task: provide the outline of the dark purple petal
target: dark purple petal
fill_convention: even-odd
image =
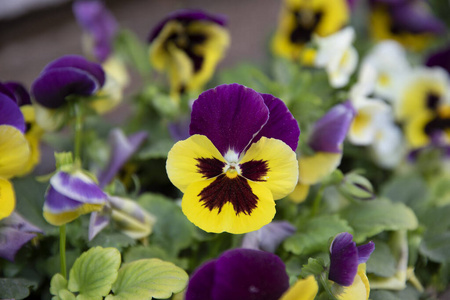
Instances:
[[[245,248],[256,249],[274,253],[280,244],[288,237],[294,234],[297,229],[287,221],[274,221],[262,227],[261,229],[245,234],[242,243],[242,247]]]
[[[191,275],[185,295],[185,300],[213,300],[212,295],[212,291],[214,284],[215,278],[215,274],[216,260],[212,260],[203,264]]]
[[[19,107],[13,98],[11,98],[6,94],[0,92],[0,125],[9,125],[15,127],[23,133],[25,132],[25,121],[22,113]]]
[[[219,14],[211,14],[198,10],[181,9],[171,13],[156,25],[149,35],[148,40],[151,43],[159,34],[164,27],[169,21],[176,20],[181,22],[187,24],[194,21],[206,21],[215,23],[221,26],[225,26],[227,22],[226,16]]]
[[[358,264],[365,263],[366,263],[375,248],[375,246],[374,242],[370,241],[369,243],[357,247],[358,253]]]
[[[404,2],[399,5],[394,5],[390,6],[390,11],[391,15],[394,25],[400,29],[415,33],[423,33],[427,32],[434,33],[441,33],[445,31],[445,25],[437,18],[430,12],[425,1],[415,0],[413,1]]]
[[[0,94],[3,94],[8,97],[12,99],[12,100],[16,100],[14,94],[5,83],[1,83],[0,81]]]
[[[62,194],[57,191],[51,186],[50,186],[45,195],[44,209],[54,214],[57,214],[68,211],[74,211],[84,204],[83,202],[77,201],[70,198]]]
[[[297,149],[300,132],[299,125],[283,101],[269,94],[260,94],[263,98],[265,103],[269,110],[269,119],[262,129],[254,139],[253,142],[257,142],[262,136],[281,140],[287,144],[294,151]]]
[[[353,284],[354,278],[357,273],[358,265],[358,251],[352,235],[346,232],[337,235],[334,239],[330,247],[330,256],[329,279],[343,286],[349,286]]]
[[[277,256],[271,253],[250,249],[233,249],[223,253],[216,262],[214,284],[212,291],[212,299],[217,300],[243,299],[250,300],[270,300],[279,299],[289,286],[289,279],[283,261]]]
[[[2,220],[1,225],[2,226],[10,227],[19,230],[23,232],[42,233],[44,233],[40,228],[32,224],[25,219],[19,214],[15,212],[13,212],[10,216],[5,219]]]
[[[112,51],[112,46],[113,40],[118,28],[117,22],[113,15],[107,10],[103,2],[99,1],[76,1],[73,5],[73,12],[80,26],[92,36],[94,43],[94,55],[98,61],[103,62],[109,55]]]
[[[38,103],[47,108],[54,109],[58,108],[64,105],[66,102],[65,98],[70,95],[78,95],[85,96],[92,95],[99,87],[94,77],[88,73],[79,69],[68,67],[45,71],[47,72],[44,73],[33,82],[31,89],[35,99]]]
[[[16,101],[19,106],[26,105],[31,105],[31,101],[30,96],[27,90],[21,83],[15,82],[5,82],[4,84],[11,92],[13,94]]]
[[[99,179],[99,186],[102,187],[106,186],[111,181],[121,168],[138,149],[147,137],[148,135],[146,132],[142,131],[126,137],[121,129],[115,129],[111,131],[109,138],[109,142],[111,149],[111,155],[109,161],[107,169],[101,171],[98,177]]]
[[[89,228],[88,232],[89,240],[90,241],[100,232],[109,224],[111,216],[107,214],[102,214],[98,212],[92,212],[90,218]]]
[[[88,177],[80,172],[77,172],[72,174],[60,171],[51,177],[50,182],[52,188],[59,193],[69,198],[82,204],[84,203],[97,204],[102,204],[106,202],[107,196],[97,184]]]
[[[1,257],[13,262],[16,254],[22,247],[24,245],[29,241],[37,235],[33,233],[24,232],[15,228],[11,227],[0,227],[0,257]]]
[[[340,104],[334,106],[320,119],[314,124],[308,144],[315,151],[334,153],[341,153],[342,151],[341,145],[346,137],[348,130],[355,115],[355,110],[349,100],[344,103]]]
[[[231,84],[229,85],[221,85],[215,88],[203,92],[193,104],[191,117],[190,132],[191,135],[198,134],[204,135],[210,139],[215,146],[223,155],[230,149],[237,153],[241,153],[248,145],[266,123],[269,117],[269,112],[261,95],[253,90],[238,84]]]
[[[427,59],[425,63],[426,66],[431,67],[437,67],[435,66],[441,67],[447,71],[450,75],[450,44],[444,48],[437,51],[431,54]]]
[[[93,62],[89,61],[82,56],[78,55],[66,55],[48,64],[44,69],[41,74],[41,75],[50,70],[64,68],[75,68],[83,71],[89,74],[94,77],[99,87],[103,86],[105,82],[105,74],[103,69],[100,64]]]

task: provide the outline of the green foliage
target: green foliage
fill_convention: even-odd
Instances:
[[[70,272],[70,275],[68,283],[68,289],[73,292],[79,292],[79,295],[86,299],[100,299],[108,294],[114,281],[116,280],[121,261],[121,256],[118,250],[114,248],[107,248],[95,247],[82,254],[75,262]]]
[[[415,230],[418,226],[418,221],[413,211],[408,207],[402,203],[394,203],[386,199],[378,199],[370,201],[355,203],[346,207],[341,213],[341,217],[348,221],[349,225],[354,229],[354,240],[358,243],[363,243],[366,239],[384,231],[407,230]]]
[[[117,300],[137,299],[166,298],[170,297],[172,293],[177,293],[183,290],[186,286],[188,279],[188,275],[181,269],[170,263],[162,261],[158,259],[146,259],[136,261],[126,264],[119,270],[119,274],[117,280],[114,284],[112,290],[115,295],[109,295],[106,300],[118,299]]]
[[[322,274],[325,270],[325,265],[323,260],[319,259],[309,258],[307,264],[302,267],[301,275],[304,279],[305,278],[310,275],[318,276]]]
[[[428,198],[428,189],[424,180],[419,176],[415,174],[409,174],[409,175],[393,177],[392,179],[385,184],[381,190],[381,196],[385,197],[389,199],[394,202],[399,202],[403,203],[412,208],[416,212],[420,211],[426,203],[426,201]]]
[[[306,255],[311,254],[317,251],[326,251],[330,239],[339,233],[344,232],[352,232],[353,230],[346,221],[335,215],[329,216],[324,215],[313,218],[301,227],[297,233],[286,239],[283,245],[285,250],[298,255]]]
[[[371,255],[369,260],[367,262],[367,272],[372,273],[378,276],[385,277],[389,277],[394,276],[396,271],[396,267],[397,261],[390,248],[388,244],[381,240],[377,239],[374,242],[376,246],[374,251]]]
[[[116,35],[114,47],[120,56],[129,62],[144,78],[149,76],[151,70],[148,53],[144,44],[140,40],[132,31],[126,30],[122,30]]]
[[[26,279],[18,278],[0,278],[0,299],[24,299],[29,296],[30,288],[34,287],[35,285],[33,282]]]

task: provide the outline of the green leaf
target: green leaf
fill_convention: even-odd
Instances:
[[[117,299],[115,300],[138,299],[151,299],[152,297],[160,299],[169,298],[173,293],[177,293],[181,291],[186,287],[188,280],[188,276],[186,272],[171,263],[165,262],[158,259],[143,259],[126,264],[120,269],[118,277],[112,288],[114,295],[109,295],[105,300]]]
[[[63,290],[68,288],[68,282],[59,272],[52,277],[50,285],[50,293],[53,295],[57,296],[60,290]]]
[[[161,139],[153,143],[151,143],[146,147],[140,151],[138,157],[143,160],[151,159],[166,158],[168,153],[173,146],[174,145],[174,141],[173,140],[169,138],[164,138],[166,139]]]
[[[389,246],[384,241],[378,240],[374,240],[375,246],[375,251],[371,254],[370,258],[367,262],[367,272],[372,273],[378,276],[385,277],[390,277],[395,275],[397,262],[396,259],[391,251]]]
[[[417,212],[420,208],[426,202],[428,195],[428,190],[427,186],[425,182],[420,176],[414,174],[410,175],[401,177],[395,177],[382,187],[381,195],[389,199],[393,202],[399,202],[403,203],[412,208]]]
[[[112,284],[116,280],[121,261],[120,252],[114,248],[107,248],[95,247],[83,253],[75,262],[70,272],[68,287],[71,292],[79,292],[78,299],[100,299],[105,296],[110,292]]]
[[[307,265],[303,265],[301,272],[301,276],[305,278],[310,275],[319,276],[325,270],[324,261],[321,259],[319,259],[310,258],[309,257]]]
[[[450,232],[445,232],[426,235],[423,239],[419,249],[422,254],[426,256],[431,260],[437,262],[450,262],[450,255],[449,257],[450,249]]]
[[[393,292],[382,290],[378,290],[380,291],[371,291],[370,295],[370,299],[375,300],[402,300],[396,296]]]
[[[193,240],[194,225],[190,222],[182,212],[180,207],[171,199],[160,195],[147,193],[142,195],[138,200],[139,204],[157,218],[153,228],[153,232],[150,238],[150,242],[158,245],[164,249],[171,257],[176,257],[179,251],[190,246]]]
[[[128,30],[121,30],[116,36],[114,43],[114,49],[123,57],[137,69],[141,75],[145,77],[149,75],[151,71],[147,48],[133,32]]]
[[[365,202],[355,203],[346,207],[341,213],[342,218],[346,219],[354,230],[354,240],[358,243],[364,242],[367,238],[387,230],[415,230],[418,226],[418,221],[413,211],[408,207],[402,203],[393,203],[386,199],[379,199]]]
[[[303,254],[305,255],[313,253],[317,251],[326,251],[330,239],[339,233],[344,232],[353,232],[353,229],[348,225],[347,221],[340,219],[337,215],[331,216],[321,216],[311,219],[301,228],[301,232],[299,232],[286,239],[283,244],[285,250],[298,255]]]
[[[25,279],[19,278],[0,278],[0,299],[24,299],[29,296],[29,289],[34,286],[33,282]]]
[[[130,237],[120,232],[117,232],[105,230],[98,234],[95,238],[88,243],[88,247],[93,247],[97,246],[104,247],[112,247],[116,248],[120,250],[131,245],[135,245],[136,241]]]

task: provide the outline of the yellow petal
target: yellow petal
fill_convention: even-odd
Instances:
[[[217,149],[207,137],[202,135],[194,135],[185,140],[177,142],[168,153],[168,158],[166,164],[167,173],[169,178],[174,185],[183,192],[185,192],[189,185],[194,182],[200,181],[205,179],[203,174],[199,172],[197,165],[199,162],[195,159],[204,158],[215,158],[225,163],[225,160]]]
[[[317,152],[311,156],[304,156],[300,157],[299,162],[299,182],[303,184],[310,185],[314,184],[322,180],[327,176],[333,172],[339,165],[341,161],[342,155],[341,153],[335,153]]]
[[[430,143],[430,137],[425,133],[424,129],[427,123],[433,119],[433,114],[430,112],[425,110],[419,113],[414,116],[406,123],[405,128],[405,134],[408,141],[410,145],[414,148],[422,147]]]
[[[74,210],[61,213],[57,214],[56,213],[52,213],[46,209],[44,205],[43,215],[47,222],[55,226],[60,226],[70,222],[76,219],[80,216],[84,214],[90,213],[94,211],[100,211],[104,206],[100,204],[85,204]]]
[[[220,212],[218,206],[211,209],[205,206],[205,202],[200,200],[200,193],[217,179],[212,177],[212,179],[204,180],[193,183],[189,186],[182,199],[182,210],[189,220],[197,226],[206,231],[218,233],[223,232],[228,232],[238,234],[254,231],[271,222],[275,214],[275,204],[271,192],[267,188],[260,184],[251,181],[247,181],[253,193],[257,198],[256,207],[247,214],[241,212],[237,214],[231,202],[227,202],[221,207]],[[228,180],[238,180],[236,178]],[[230,194],[230,197],[234,196]]]
[[[365,264],[360,264],[358,267],[358,271],[356,276],[355,276],[353,284],[349,287],[344,287],[342,293],[336,296],[338,300],[368,300],[370,292],[370,287],[368,279],[366,275],[366,271]]]
[[[13,211],[15,207],[15,195],[12,184],[7,180],[5,179],[0,178],[0,220],[4,218],[9,216]]]
[[[257,143],[252,144],[240,162],[241,165],[246,162],[253,160],[258,161],[259,159],[268,163],[268,170],[267,175],[262,179],[266,180],[257,182],[269,189],[272,193],[275,200],[284,197],[293,191],[298,181],[298,164],[295,152],[286,144],[280,140],[271,138],[262,137]]]
[[[22,132],[16,128],[12,126],[6,125],[0,125],[0,177],[7,179],[16,175],[22,172],[23,168],[27,165],[30,155],[30,148],[26,139]]]
[[[304,201],[308,195],[310,187],[310,185],[306,185],[301,183],[298,183],[294,190],[288,197],[292,202],[296,203],[300,203],[304,202]]]
[[[318,285],[313,275],[311,275],[303,279],[298,280],[293,286],[289,288],[287,292],[283,294],[280,300],[314,300],[317,294],[318,290]]]

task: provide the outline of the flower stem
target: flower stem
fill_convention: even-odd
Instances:
[[[83,130],[82,123],[82,114],[81,107],[78,103],[74,102],[73,105],[74,114],[75,118],[75,139],[74,144],[75,142],[74,151],[74,157],[75,161],[80,162],[81,160],[81,153],[82,133],[82,128]]]
[[[313,216],[317,215],[321,202],[321,201],[323,197],[324,186],[322,185],[321,185],[313,201],[311,212],[311,216]]]
[[[60,256],[61,274],[63,275],[64,279],[67,279],[66,264],[66,257],[65,253],[66,243],[66,226],[65,224],[61,226],[60,227]]]

